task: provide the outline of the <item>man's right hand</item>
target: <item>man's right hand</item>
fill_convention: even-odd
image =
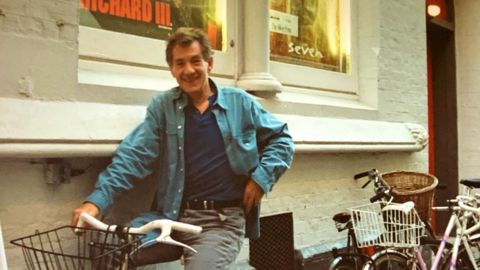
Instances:
[[[97,216],[99,212],[99,208],[94,204],[89,202],[85,202],[82,206],[73,211],[72,216],[71,226],[76,227],[78,223],[81,213],[85,213],[93,217],[95,217]],[[83,227],[88,227],[88,224],[84,224]]]

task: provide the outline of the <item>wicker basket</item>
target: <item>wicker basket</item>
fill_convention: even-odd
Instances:
[[[422,221],[427,222],[429,221],[433,204],[433,200],[435,191],[438,181],[436,177],[430,174],[407,171],[396,171],[392,172],[381,174],[381,180],[385,186],[389,187],[392,186],[396,186],[396,188],[392,190],[393,202],[402,203],[409,201],[413,201],[415,203],[415,207]]]

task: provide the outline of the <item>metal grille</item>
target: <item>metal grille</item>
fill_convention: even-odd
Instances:
[[[258,270],[294,270],[294,253],[293,230],[293,220],[292,213],[286,213],[277,215],[264,217],[260,218],[260,238],[254,239],[250,239],[250,244],[249,253],[250,259],[249,264]]]

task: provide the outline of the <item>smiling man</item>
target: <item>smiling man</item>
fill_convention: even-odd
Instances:
[[[151,174],[154,168],[161,167],[158,182],[156,209],[133,220],[131,225],[139,227],[155,219],[166,218],[200,226],[204,229],[200,235],[177,232],[171,237],[196,249],[198,253],[180,247],[161,244],[154,244],[140,249],[136,262],[137,266],[180,259],[183,254],[186,270],[232,269],[245,237],[259,237],[259,205],[262,198],[290,166],[294,151],[293,142],[286,125],[267,112],[244,90],[218,85],[208,77],[213,67],[213,52],[207,35],[199,29],[181,28],[170,37],[167,45],[166,56],[172,75],[176,78],[179,86],[161,93],[155,97],[148,107],[145,120],[122,141],[113,158],[112,163],[100,175],[94,191],[86,200],[84,204],[73,212],[72,225],[76,225],[80,213],[85,212],[96,217],[100,210],[105,213],[122,191],[132,188],[135,182]],[[151,232],[144,242],[158,236],[159,232]]]

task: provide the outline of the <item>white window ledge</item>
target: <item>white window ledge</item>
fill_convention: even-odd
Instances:
[[[0,113],[2,117],[0,121],[0,158],[46,158],[110,156],[124,137],[143,119],[145,112],[145,106],[118,105],[94,103],[59,101],[22,100],[18,99],[0,98]],[[295,142],[296,154],[355,152],[380,152],[403,151],[411,152],[424,150],[429,138],[424,128],[417,124],[410,124],[375,121],[310,117],[276,114],[278,118],[288,123],[290,131]]]
[[[400,123],[379,121],[348,119],[322,118],[316,117],[308,117],[293,115],[275,115],[280,119],[287,123],[292,136],[295,142],[296,154],[323,153],[354,152],[387,152],[400,151],[409,152],[420,151],[424,149],[428,142],[428,136],[426,131],[421,125],[409,123]]]

